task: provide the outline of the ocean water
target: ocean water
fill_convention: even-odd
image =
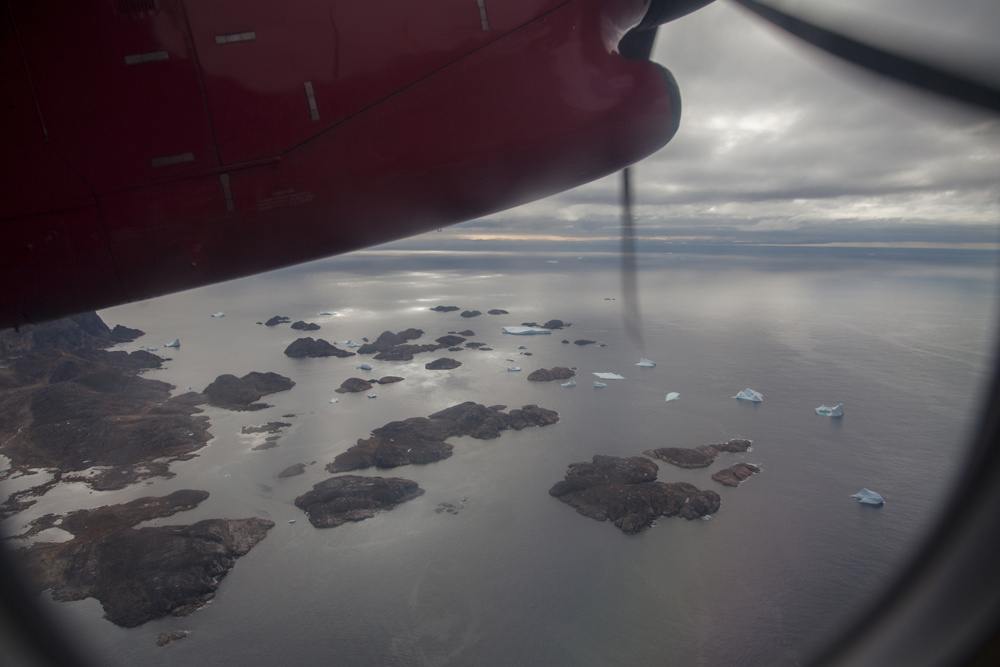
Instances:
[[[983,252],[816,250],[648,253],[639,258],[643,344],[630,340],[623,331],[617,258],[613,253],[420,252],[384,248],[103,311],[105,321],[144,329],[148,335],[122,348],[158,345],[171,362],[146,376],[201,390],[219,374],[270,370],[293,378],[296,388],[264,398],[275,407],[248,414],[208,408],[214,440],[191,461],[172,464],[177,477],[106,494],[60,486],[2,527],[9,531],[46,512],[91,507],[192,487],[212,494],[199,508],[155,523],[188,523],[207,518],[270,517],[277,525],[224,579],[212,604],[186,618],[164,618],[127,631],[102,619],[99,602],[45,603],[101,665],[790,665],[802,663],[877,597],[924,539],[950,494],[993,366],[997,315],[997,257]],[[453,438],[454,456],[438,463],[359,473],[417,480],[425,494],[371,520],[327,530],[314,529],[292,501],[329,475],[322,467],[372,429],[392,420],[428,414],[466,400],[517,407],[534,403],[560,412],[558,425],[506,433],[494,441]],[[661,462],[659,478],[713,489],[722,496],[722,509],[709,520],[662,519],[642,535],[624,535],[610,524],[587,519],[546,493],[570,464],[600,454],[631,456],[662,446],[692,447],[737,437],[753,439],[752,452],[722,455],[709,469],[682,470]],[[410,362],[379,362],[366,358],[289,360],[281,351],[299,335],[354,341],[412,327],[425,330],[424,341],[470,327],[494,352],[424,353]],[[262,440],[239,434],[242,426],[280,419],[295,412],[276,449],[252,451]],[[379,399],[333,393],[346,377],[405,376],[402,383],[375,387]],[[735,489],[710,481],[711,473],[740,461],[756,463],[764,470]],[[555,318],[574,324],[550,336],[502,336],[500,327]],[[558,365],[577,367],[577,388],[525,381],[530,370]],[[318,323],[322,331],[305,333],[254,324],[276,314]],[[887,499],[883,508],[862,507],[848,497],[866,486]],[[458,358],[464,365],[453,371],[426,371],[422,365],[439,356]],[[484,312],[472,320],[428,310],[441,303]],[[189,629],[191,636],[159,649],[156,633]],[[819,417],[814,407],[845,403],[844,419]],[[592,389],[593,372],[617,372],[626,378]],[[765,395],[761,405],[733,400],[747,386]],[[302,476],[278,480],[282,468],[313,461]],[[457,516],[433,511],[440,502],[466,504]],[[601,340],[607,347],[564,345],[563,339]],[[657,362],[656,368],[635,367],[641,355]],[[491,307],[509,310],[509,316],[485,315]],[[178,350],[161,347],[176,336],[182,341]],[[376,366],[372,372],[354,370],[364,360]],[[510,360],[525,370],[507,373]]]

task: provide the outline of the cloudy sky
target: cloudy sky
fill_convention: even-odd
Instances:
[[[680,131],[668,146],[636,166],[637,219],[642,237],[773,243],[869,243],[996,244],[1000,239],[1000,118],[921,94],[868,74],[799,43],[726,0],[660,28],[653,58],[675,73],[684,101]],[[1000,80],[1000,49],[995,38],[1000,21],[1000,2],[963,0],[945,3],[928,0],[882,0],[878,3],[829,0],[825,4],[785,2],[782,6],[858,35],[948,63],[986,80]],[[551,198],[445,230],[446,238],[551,236],[577,238],[617,237],[619,220],[619,176],[612,176]]]

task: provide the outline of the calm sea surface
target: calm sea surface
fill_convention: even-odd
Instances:
[[[646,253],[641,260],[642,349],[623,331],[616,255],[599,253],[407,252],[382,249],[103,311],[104,320],[146,330],[127,350],[182,339],[165,368],[146,375],[200,391],[218,375],[271,370],[293,378],[295,389],[264,398],[275,407],[249,414],[208,408],[214,439],[196,459],[172,465],[177,477],[106,494],[59,486],[5,527],[8,531],[46,512],[102,505],[189,488],[211,491],[201,507],[160,523],[189,523],[206,518],[270,517],[277,525],[223,580],[214,603],[186,618],[164,618],[127,631],[103,620],[98,602],[47,603],[102,663],[112,665],[790,665],[802,662],[885,588],[931,527],[955,480],[994,359],[997,288],[996,256],[924,251],[757,251],[750,255]],[[439,463],[360,473],[416,480],[427,493],[371,520],[327,530],[314,530],[292,500],[329,476],[322,465],[385,422],[430,413],[466,400],[515,407],[534,403],[560,412],[558,425],[506,433],[494,441],[454,438],[455,455]],[[656,446],[692,447],[735,437],[753,438],[752,452],[723,455],[707,470],[681,470],[660,462],[661,481],[685,481],[720,492],[723,508],[710,520],[662,519],[644,534],[631,536],[583,516],[546,494],[570,464],[602,453],[631,457]],[[409,362],[379,362],[364,358],[293,360],[281,353],[299,332],[254,324],[274,315],[317,322],[323,330],[309,334],[335,342],[415,327],[427,332],[422,341],[470,328],[495,351],[447,353],[464,363],[455,371],[426,371],[423,365],[441,354],[426,353]],[[403,375],[405,382],[375,388],[379,399],[333,393],[347,376]],[[251,451],[259,442],[239,428],[276,419],[295,413],[275,450]],[[764,471],[735,489],[712,482],[709,475],[740,460],[759,464]],[[501,326],[555,318],[574,324],[550,336],[502,336]],[[578,367],[578,387],[525,381],[530,370],[558,365]],[[882,509],[861,506],[847,497],[866,486],[887,499]],[[428,310],[439,303],[484,311],[472,320]],[[156,633],[189,629],[190,636],[161,649],[153,644]],[[843,420],[819,417],[813,408],[844,402]],[[593,372],[617,372],[626,378],[592,389]],[[732,399],[747,386],[765,395],[756,406]],[[278,480],[277,473],[294,463],[311,463],[302,476]],[[434,513],[439,502],[467,503],[458,515]],[[607,347],[563,345],[563,338],[602,340]],[[641,355],[659,363],[653,369],[635,367]],[[355,371],[361,361],[371,361],[374,372]],[[485,315],[492,308],[507,309],[510,316]],[[506,372],[511,359],[525,371]]]

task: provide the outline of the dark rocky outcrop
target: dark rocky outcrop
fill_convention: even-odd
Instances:
[[[653,461],[639,457],[622,457],[594,455],[592,462],[573,463],[569,466],[564,480],[556,484],[549,490],[549,494],[576,508],[580,514],[601,521],[610,520],[625,533],[634,533],[646,530],[658,516],[679,516],[689,520],[713,514],[720,508],[721,497],[713,491],[702,491],[685,482],[667,483],[655,481],[659,469]]]
[[[564,340],[561,341],[562,344],[569,344],[569,341],[564,339]]]
[[[258,410],[270,406],[255,402],[266,395],[290,389],[296,385],[291,379],[272,372],[262,373],[254,371],[247,374],[241,378],[228,374],[218,376],[215,381],[206,387],[203,392],[208,398],[211,405],[233,410]]]
[[[451,370],[459,367],[463,364],[456,360],[448,358],[440,358],[425,365],[425,369],[432,370]]]
[[[283,428],[292,426],[292,424],[283,422],[269,422],[263,425],[242,427],[241,432],[243,434],[251,434],[268,433],[272,434],[277,433]]]
[[[273,522],[257,518],[236,520],[210,519],[192,524],[134,528],[137,523],[191,509],[209,496],[205,491],[181,490],[164,497],[145,497],[125,504],[71,512],[63,517],[48,515],[35,521],[49,528],[62,518],[59,528],[74,534],[73,540],[57,543],[40,543],[12,552],[13,559],[20,566],[31,589],[36,593],[49,588],[55,601],[69,601],[93,597],[100,601],[109,621],[123,627],[134,627],[169,614],[181,617],[194,611],[213,599],[219,582],[240,558],[265,537]]]
[[[137,376],[140,371],[161,366],[163,359],[146,351],[131,352],[81,348],[71,351],[37,348],[0,372],[0,452],[12,459],[12,472],[35,468],[50,468],[63,475],[62,481],[81,481],[98,490],[115,489],[152,476],[169,476],[169,461],[188,458],[209,440],[207,416],[195,416],[206,397],[192,392],[171,398],[172,384]],[[84,478],[70,474],[97,466],[97,472]],[[19,511],[35,501],[21,501],[11,511]],[[37,489],[24,497],[42,494],[47,489]]]
[[[310,331],[320,330],[320,325],[313,323],[307,323],[303,321],[297,321],[291,324],[290,328],[295,330]]]
[[[550,329],[556,329],[556,330],[571,326],[569,323],[565,323],[561,320],[557,319],[552,319],[543,324],[541,328]]]
[[[479,310],[473,310],[471,311],[464,311],[459,315],[464,318],[472,318],[478,316],[482,314]]]
[[[408,340],[419,338],[424,332],[418,329],[411,328],[397,333],[389,331],[384,331],[375,342],[362,345],[358,350],[358,354],[376,354],[375,358],[379,360],[396,361],[408,361],[413,359],[413,354],[440,349],[444,345],[438,344],[429,344],[425,345],[407,344]]]
[[[707,467],[712,464],[720,452],[744,452],[750,449],[752,441],[743,439],[734,439],[724,443],[702,445],[695,448],[662,448],[644,451],[643,454],[652,458],[657,458],[678,467],[687,469]]]
[[[343,382],[339,388],[335,390],[338,393],[355,393],[369,390],[373,385],[369,382],[360,378],[349,378]]]
[[[396,335],[405,341],[419,339],[425,332],[419,329],[414,328],[410,328],[399,332],[398,331]]]
[[[472,337],[476,335],[474,331],[469,330],[465,330],[457,333],[461,336]]]
[[[339,526],[349,521],[359,521],[373,517],[378,511],[389,510],[424,493],[415,481],[399,478],[366,477],[351,475],[341,475],[323,481],[313,486],[312,490],[295,499],[295,505],[306,513],[311,524],[317,528],[327,528]]]
[[[508,311],[501,309],[492,309],[488,311],[488,314],[493,315],[504,315],[509,314]]]
[[[527,381],[539,382],[543,382],[573,378],[577,374],[572,369],[564,367],[554,367],[551,369],[538,369],[527,376]]]
[[[169,633],[159,633],[156,638],[155,642],[158,647],[164,646],[174,641],[184,638],[190,634],[189,631],[173,631]]]
[[[274,316],[263,323],[267,326],[275,326],[279,324],[283,324],[291,322],[290,318],[282,316]]]
[[[287,478],[303,474],[306,466],[304,463],[298,463],[290,466],[281,471],[278,475],[279,478]]]
[[[466,338],[461,337],[456,335],[447,335],[436,339],[437,343],[444,347],[452,347],[457,346],[466,341]]]
[[[389,384],[399,382],[404,380],[406,378],[395,376],[384,376],[378,380],[378,384]]]
[[[429,309],[432,311],[441,312],[448,312],[460,310],[460,308],[455,306],[440,306],[440,305]]]
[[[27,325],[20,327],[17,331],[10,329],[0,331],[0,359],[16,358],[35,350],[74,350],[82,348],[101,349],[109,347],[117,343],[130,342],[143,335],[142,331],[118,325],[111,330],[95,312],[90,312],[38,325]]]
[[[306,337],[297,339],[286,348],[284,352],[285,355],[293,358],[306,358],[335,357],[342,358],[355,356],[355,353],[340,349],[334,346],[324,339],[319,339],[315,340],[310,337]]]
[[[741,483],[752,475],[760,472],[760,468],[751,464],[741,462],[713,474],[711,478],[715,481],[727,486],[738,487]]]
[[[473,348],[473,349],[485,347],[489,344],[482,342],[468,342],[464,345],[468,348]]]
[[[451,457],[453,446],[445,440],[450,437],[469,436],[478,439],[494,439],[507,429],[521,430],[528,427],[555,424],[559,418],[557,412],[532,405],[523,406],[520,410],[511,410],[509,414],[500,411],[506,406],[487,407],[473,402],[466,402],[435,413],[426,418],[418,417],[389,423],[372,431],[372,437],[358,440],[357,444],[335,458],[334,462],[327,465],[327,470],[336,473],[372,467],[389,468],[415,463],[429,463]]]
[[[574,340],[574,344],[581,346],[591,345],[592,344],[596,343],[596,341],[584,339],[580,339],[575,341]]]

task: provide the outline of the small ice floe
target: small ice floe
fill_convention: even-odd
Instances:
[[[547,260],[547,263],[555,264],[559,262],[556,260]]]
[[[832,417],[844,417],[844,408],[842,403],[834,407],[829,407],[824,404],[814,410],[818,415]]]
[[[759,393],[749,388],[739,392],[734,398],[741,400],[753,402],[763,402],[763,396]]]
[[[338,398],[334,398],[329,401],[330,404],[339,403],[339,399]]]
[[[351,340],[348,340],[345,345],[349,348],[358,348],[362,346],[361,344],[356,343]]]
[[[640,361],[635,365],[642,367],[649,367],[651,368],[656,366],[657,363],[645,358],[641,358]]]
[[[223,476],[226,478],[231,478],[231,474],[227,473]]]
[[[180,347],[180,343],[179,338],[175,338],[174,340],[169,343],[165,344],[164,347],[171,347],[178,348]]]
[[[345,341],[334,341],[334,344],[339,345],[347,345],[351,343],[353,341],[347,340],[343,340]]]
[[[577,384],[575,380],[571,380],[570,382],[564,383],[561,384],[562,387],[573,387],[577,386]]]
[[[614,373],[592,373],[596,376],[601,379],[610,380],[618,380],[625,379],[624,376]]]
[[[593,383],[594,388],[602,388],[607,386],[607,384],[602,382],[594,381],[594,385]]]
[[[520,350],[527,349],[529,348],[525,345],[520,345],[516,348]]]
[[[513,372],[522,371],[521,367],[509,365],[507,368],[508,372]]]
[[[156,346],[147,346],[145,349],[148,351],[153,352],[157,351],[159,348]]]
[[[359,365],[356,369],[369,371],[373,370],[373,366],[367,363],[362,363],[364,364]]]
[[[190,386],[186,386],[188,387],[185,387],[185,389],[190,391],[192,388]]]
[[[521,326],[502,327],[502,333],[516,335],[526,335],[551,334],[551,330],[539,327]]]
[[[374,399],[378,397],[377,394],[367,394],[367,398],[372,399]]]
[[[296,520],[294,519],[288,521],[289,524],[293,524],[296,523]]]
[[[665,402],[670,402],[678,400],[680,398],[680,394],[677,392],[671,392],[667,394],[666,393]]]
[[[850,497],[863,504],[878,506],[884,505],[884,500],[881,495],[866,488],[864,488],[859,492],[850,496]]]
[[[224,312],[218,312],[213,314],[212,313],[211,317],[216,318],[226,317]]]

